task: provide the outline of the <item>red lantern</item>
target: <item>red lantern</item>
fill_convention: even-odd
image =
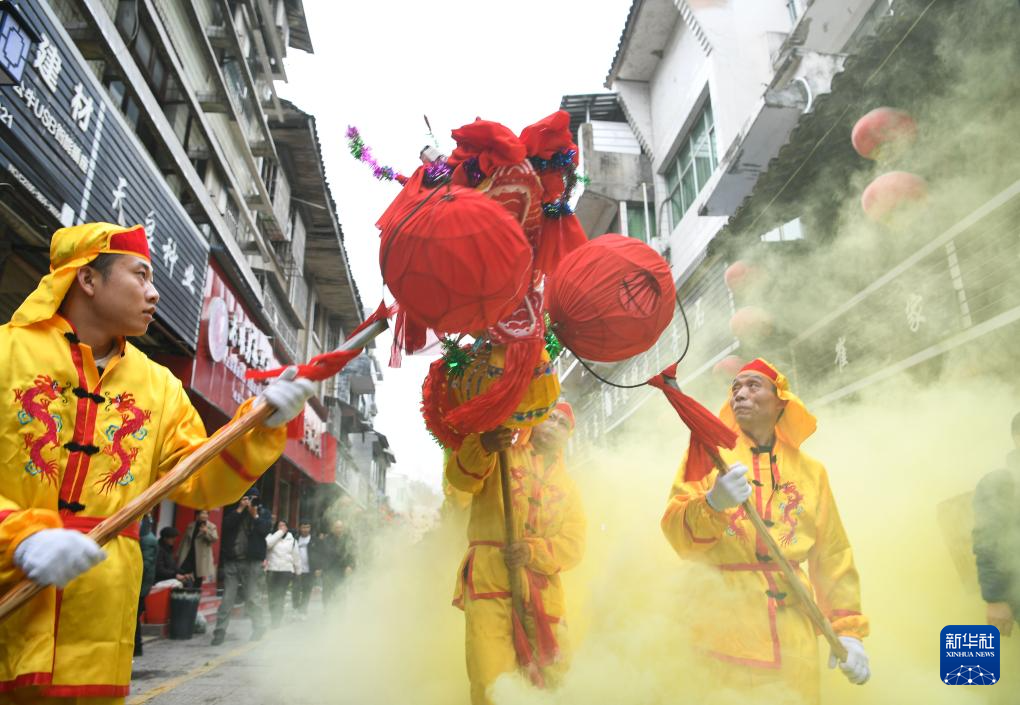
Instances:
[[[731,292],[738,293],[742,291],[752,284],[759,273],[757,268],[749,265],[741,259],[732,264],[725,270],[724,277],[725,284]]]
[[[927,185],[924,179],[910,172],[894,171],[881,175],[871,182],[862,194],[861,203],[865,214],[872,220],[878,222],[886,222],[905,207],[923,202],[927,195]]]
[[[913,143],[916,138],[917,126],[913,118],[906,112],[888,107],[880,107],[868,113],[859,119],[852,130],[851,139],[854,149],[863,157],[876,160],[888,156],[893,152],[901,150]]]
[[[771,314],[761,308],[753,306],[748,306],[738,309],[732,316],[730,322],[730,329],[734,336],[740,339],[753,340],[761,340],[771,334],[773,330],[773,318]]]
[[[743,359],[735,355],[728,355],[715,364],[712,369],[713,374],[728,380],[733,379],[744,365]]]
[[[384,281],[402,308],[417,320],[442,333],[468,333],[486,328],[512,313],[528,289],[532,264],[531,248],[518,222],[499,204],[473,189],[455,187],[442,187],[425,195],[416,208],[405,211],[403,216],[390,222],[382,234],[380,265]]]
[[[652,248],[637,240],[616,234],[607,234],[590,241],[566,255],[546,284],[547,306],[556,334],[566,347],[582,358],[605,362],[619,361],[648,350],[673,318],[676,292],[669,266]]]

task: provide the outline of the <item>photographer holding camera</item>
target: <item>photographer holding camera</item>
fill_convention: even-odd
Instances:
[[[265,632],[264,615],[255,600],[258,590],[258,580],[263,570],[262,566],[266,556],[266,536],[271,532],[271,519],[268,511],[259,507],[259,490],[252,486],[237,503],[225,509],[223,520],[223,532],[221,548],[221,571],[224,583],[224,592],[218,612],[213,636],[212,645],[223,644],[239,587],[243,588],[245,599],[245,612],[252,621],[252,640],[259,640]]]

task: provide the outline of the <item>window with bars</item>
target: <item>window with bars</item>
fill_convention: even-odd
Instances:
[[[681,144],[676,156],[669,162],[665,174],[674,227],[693,204],[698,194],[707,182],[718,163],[713,114],[710,101],[706,103]]]

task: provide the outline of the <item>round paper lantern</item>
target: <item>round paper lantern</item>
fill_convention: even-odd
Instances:
[[[852,130],[851,139],[854,148],[862,157],[878,160],[908,146],[916,139],[917,125],[913,118],[906,112],[888,107],[881,107],[871,111],[859,119]]]
[[[747,288],[753,281],[758,274],[757,268],[749,265],[743,260],[737,260],[726,269],[724,275],[724,281],[731,292],[738,293]]]
[[[495,323],[513,311],[527,291],[532,267],[532,251],[519,223],[498,203],[471,189],[459,187],[440,187],[440,191],[427,193],[418,208],[388,223],[382,234],[380,265],[384,281],[400,305],[413,317],[438,332],[465,333],[481,330]]]
[[[733,379],[744,365],[743,359],[735,355],[728,355],[715,364],[712,369],[713,374],[728,379]]]
[[[671,321],[675,307],[676,292],[669,266],[658,253],[640,241],[617,234],[607,234],[590,241],[566,255],[546,283],[547,306],[556,334],[564,345],[575,354],[585,359],[606,362],[620,361],[648,350]]]
[[[912,173],[900,171],[894,171],[881,175],[871,182],[862,194],[861,205],[866,215],[872,220],[878,222],[886,222],[905,207],[923,202],[927,194],[927,185],[924,179]]]
[[[753,306],[747,306],[736,310],[730,321],[730,329],[734,336],[740,339],[757,340],[764,338],[771,334],[773,330],[773,317],[766,310]]]

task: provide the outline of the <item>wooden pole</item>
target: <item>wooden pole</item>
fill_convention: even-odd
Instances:
[[[273,413],[274,408],[260,400],[246,414],[230,421],[169,472],[124,506],[94,527],[87,535],[98,544],[104,545],[115,537],[168,496],[199,470],[234,442],[259,425]],[[26,578],[18,583],[0,599],[0,622],[47,587],[38,584]],[[388,322],[384,319],[374,323],[343,343],[338,350],[353,350],[363,347],[388,327]]]
[[[513,500],[510,485],[510,468],[506,450],[501,450],[498,454],[499,472],[503,502],[505,533],[505,543],[507,551],[516,541],[516,524],[514,518]],[[520,621],[521,625],[524,625],[524,611],[522,574],[520,568],[512,568],[508,567],[512,609]]]

